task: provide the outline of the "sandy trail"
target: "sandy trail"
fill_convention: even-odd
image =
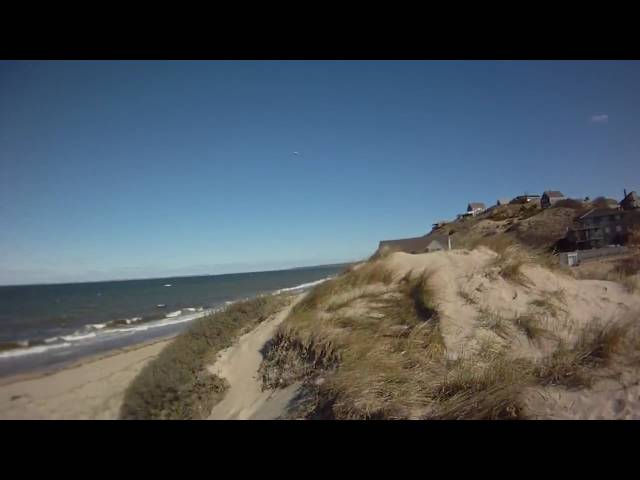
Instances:
[[[208,419],[213,420],[275,419],[285,413],[287,406],[297,393],[300,384],[295,384],[283,389],[262,391],[261,383],[258,377],[258,370],[263,358],[261,351],[265,345],[273,336],[278,326],[287,316],[295,304],[301,300],[305,294],[301,294],[286,308],[269,320],[265,321],[253,330],[242,336],[235,344],[221,352],[215,364],[210,367],[211,372],[229,381],[230,387],[222,401],[213,408]]]
[[[98,358],[94,358],[53,373],[27,377],[23,376],[5,379],[0,386],[0,419],[117,419],[126,388],[145,365],[159,354],[171,340],[167,339],[119,350]]]

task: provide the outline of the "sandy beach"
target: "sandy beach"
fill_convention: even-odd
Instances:
[[[164,339],[122,349],[75,363],[61,370],[50,373],[28,374],[0,379],[0,419],[64,419],[68,420],[85,419],[117,419],[124,393],[128,385],[144,366],[155,357],[172,340]]]

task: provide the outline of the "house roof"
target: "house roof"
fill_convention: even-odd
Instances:
[[[566,197],[559,191],[545,191],[544,194],[545,195],[549,198],[562,198]]]
[[[600,217],[604,216],[615,215],[623,215],[623,212],[617,209],[609,208],[596,208],[589,211],[583,215],[578,218],[581,220],[588,218]]]
[[[635,191],[632,191],[628,193],[620,203],[622,203],[626,201],[638,201],[639,199],[639,198]]]
[[[486,208],[484,203],[480,202],[472,202],[467,206],[470,207],[472,209],[484,209]]]
[[[398,250],[409,252],[413,252],[413,251],[422,253],[435,241],[439,243],[444,248],[447,244],[447,235],[424,235],[426,236],[410,238],[393,240],[380,241],[379,248],[387,247]]]
[[[431,237],[423,236],[422,237],[418,237],[402,239],[381,241],[379,245],[380,248],[385,247],[389,247],[393,249],[396,249],[408,251],[424,251],[427,247],[431,241]]]

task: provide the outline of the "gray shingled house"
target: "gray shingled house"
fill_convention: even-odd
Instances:
[[[586,213],[578,218],[574,226],[569,232],[568,238],[575,244],[577,249],[601,248],[608,245],[619,244],[623,244],[629,227],[625,218],[625,212],[616,209],[608,208],[595,208]]]
[[[556,203],[561,200],[565,200],[567,198],[559,191],[545,191],[541,198],[541,204],[542,208],[548,208]]]
[[[625,195],[622,201],[620,201],[620,207],[626,211],[631,210],[635,210],[640,209],[640,199],[634,190],[627,194],[625,189],[624,193]]]

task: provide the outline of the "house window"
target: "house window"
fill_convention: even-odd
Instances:
[[[615,220],[620,220],[621,216],[620,218],[620,215],[615,215]]]
[[[616,232],[620,232],[622,231],[622,227],[620,225],[616,225]]]

